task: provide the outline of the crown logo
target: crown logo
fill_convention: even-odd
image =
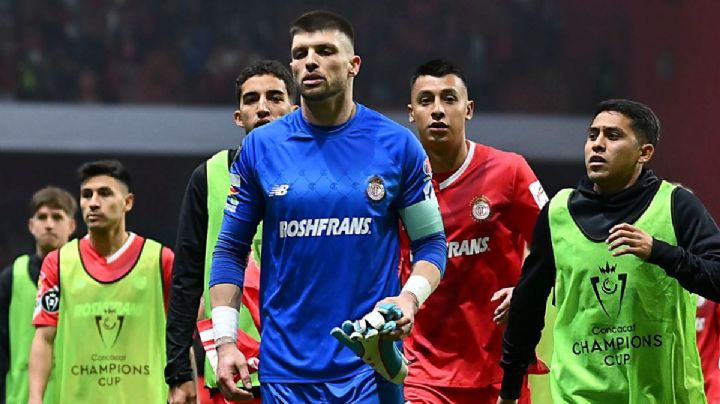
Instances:
[[[591,284],[596,298],[602,309],[609,318],[614,319],[619,315],[622,305],[627,284],[627,273],[616,273],[616,265],[611,265],[607,261],[604,266],[598,267],[601,275],[595,276],[591,276],[589,280]],[[619,291],[619,295],[615,293]]]
[[[610,266],[609,263],[606,262],[605,267],[599,267],[601,274],[609,274],[614,273],[616,269],[616,265]]]

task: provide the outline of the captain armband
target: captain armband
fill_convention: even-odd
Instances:
[[[436,198],[431,198],[418,202],[399,211],[411,242],[432,234],[445,231],[444,229],[438,203]]]

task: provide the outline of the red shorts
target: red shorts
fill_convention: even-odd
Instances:
[[[450,387],[432,386],[421,384],[404,383],[404,389],[405,399],[407,403],[414,404],[434,404],[441,403],[464,404],[468,403],[479,404],[497,404],[501,385],[502,384],[498,383],[479,388]],[[531,404],[530,393],[527,382],[527,377],[525,377],[520,399],[518,404]]]

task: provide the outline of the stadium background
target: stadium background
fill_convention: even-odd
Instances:
[[[651,167],[661,176],[687,185],[697,193],[716,218],[720,212],[720,190],[716,185],[718,141],[715,134],[720,96],[720,2],[709,0],[660,0],[585,2],[566,0],[474,0],[264,1],[4,0],[0,2],[0,263],[5,266],[17,254],[31,251],[32,240],[26,229],[27,204],[33,191],[51,183],[79,193],[74,170],[83,161],[109,157],[122,159],[135,178],[136,206],[129,216],[129,229],[173,245],[180,201],[191,170],[216,150],[238,145],[243,133],[232,124],[234,78],[245,64],[262,57],[289,61],[288,25],[303,11],[325,7],[349,17],[355,25],[357,49],[364,62],[355,86],[356,100],[405,122],[409,78],[415,65],[441,55],[460,65],[467,75],[471,96],[478,104],[468,135],[475,140],[525,154],[550,196],[560,188],[574,185],[583,172],[582,145],[594,104],[605,98],[627,97],[649,104],[662,119],[663,137]]]

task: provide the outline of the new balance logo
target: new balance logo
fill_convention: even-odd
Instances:
[[[284,196],[288,193],[289,185],[287,184],[282,184],[280,185],[276,185],[271,188],[271,190],[268,195],[269,197],[280,196]]]

